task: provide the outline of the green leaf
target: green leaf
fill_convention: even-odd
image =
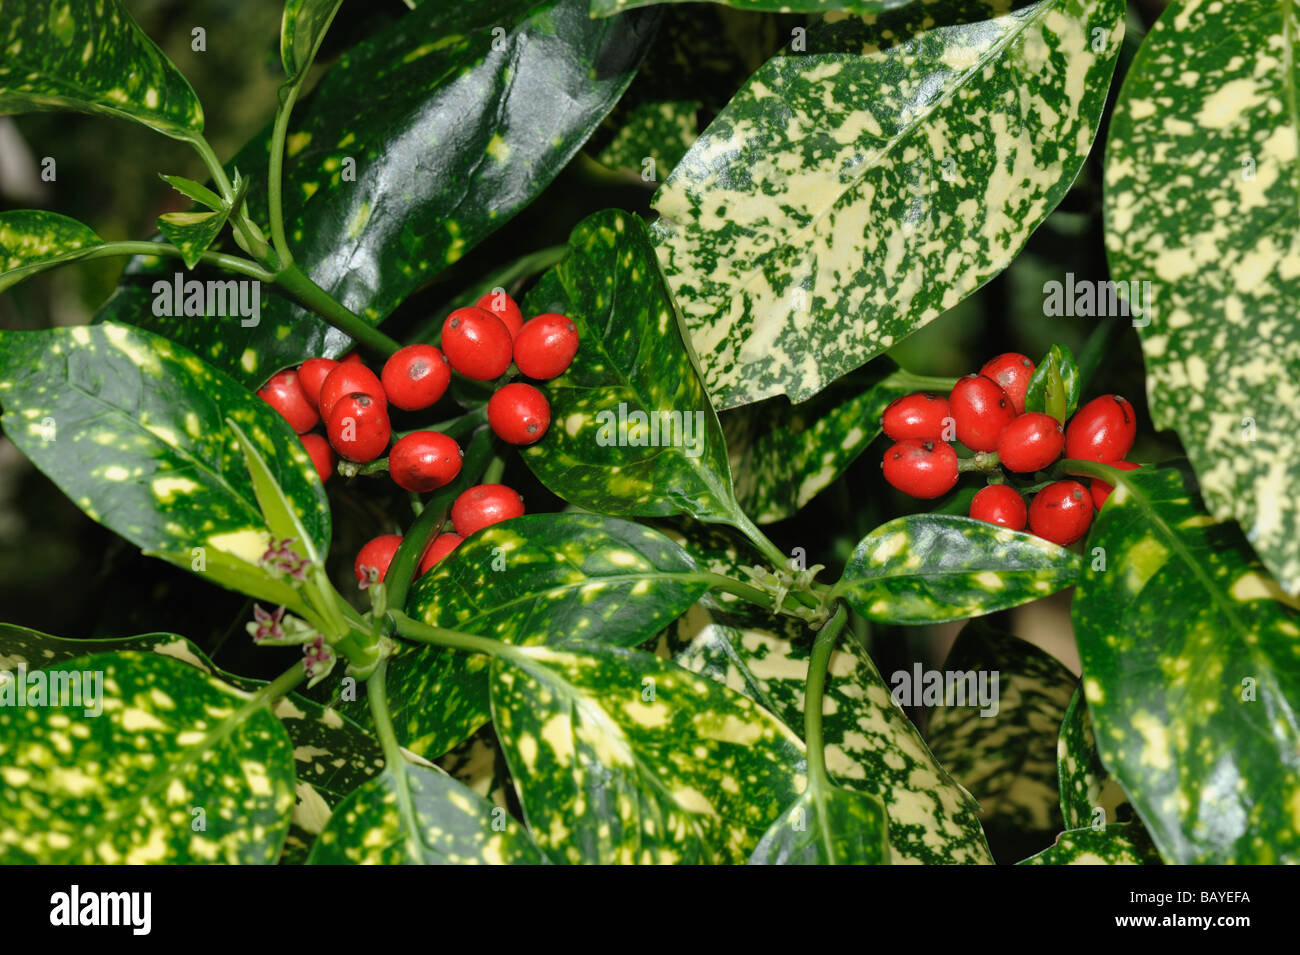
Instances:
[[[623,124],[610,142],[595,157],[596,161],[612,169],[630,172],[641,178],[646,172],[645,159],[655,160],[650,171],[673,169],[697,138],[697,114],[702,102],[665,100],[636,104],[622,120]]]
[[[487,724],[476,733],[440,757],[436,762],[437,766],[481,797],[485,798],[495,806],[508,809],[515,796],[505,759],[491,724]]]
[[[844,11],[862,13],[873,13],[911,3],[913,0],[710,0],[741,10],[755,11],[824,13],[832,11]],[[665,3],[693,2],[693,0],[591,0],[592,16],[611,16],[625,10]]]
[[[806,403],[795,405],[780,397],[729,411],[720,416],[738,501],[745,512],[760,524],[777,522],[793,516],[815,496],[838,479],[880,433],[881,414],[890,401],[916,390],[890,374],[898,369],[889,359],[885,358],[842,379]]]
[[[29,332],[0,332],[0,396],[6,435],[89,516],[139,546],[191,571],[209,572],[213,582],[291,605],[292,589],[258,565],[271,533],[260,511],[254,485],[226,420],[235,420],[268,463],[269,474],[285,494],[304,530],[302,543],[322,555],[328,551],[330,516],[325,492],[298,437],[267,404],[183,348],[149,332],[126,325],[107,324]]]
[[[179,193],[214,211],[219,211],[227,206],[220,196],[205,186],[193,180],[179,176],[160,174],[160,177]]]
[[[809,788],[765,833],[749,860],[749,864],[808,865],[888,864],[890,860],[887,817],[879,799],[831,785],[820,787],[811,782]],[[814,794],[815,789],[820,795],[819,800]]]
[[[1036,833],[1054,834],[1064,828],[1058,799],[1056,738],[1077,680],[1059,661],[1031,644],[976,621],[964,626],[941,669],[946,682],[941,705],[931,709],[925,735],[937,760],[980,802],[980,819],[996,849],[1003,840],[1019,842]],[[985,705],[976,692],[982,675],[991,691],[991,705]]]
[[[391,767],[353,792],[339,805],[311,851],[309,863],[325,865],[360,864],[540,864],[547,861],[524,829],[505,813],[436,767],[405,763],[399,767]]]
[[[1020,863],[1030,865],[1162,865],[1160,857],[1139,823],[1111,823],[1100,831],[1087,828],[1062,832],[1053,846]]]
[[[607,20],[590,20],[586,0],[563,0],[524,19],[534,0],[479,0],[473,3],[423,3],[344,55],[295,109],[287,140],[283,192],[286,233],[296,264],[324,289],[371,324],[378,324],[408,296],[465,255],[535,199],[578,151],[626,87],[653,32],[657,14],[646,10]],[[172,275],[174,263],[151,259],[134,259],[121,287],[97,317],[142,325],[182,344],[250,388],[259,387],[273,372],[316,356],[336,357],[352,345],[348,336],[264,286],[259,325],[246,328],[229,317],[154,316],[151,281]],[[226,169],[265,168],[269,127],[232,158]],[[265,182],[251,183],[247,206],[255,221],[268,221]],[[214,270],[199,270],[200,279],[218,277]]]
[[[492,713],[534,839],[556,863],[700,863],[745,861],[782,808],[791,804],[805,784],[803,750],[795,734],[746,697],[647,653],[573,640],[561,647],[535,646],[514,649],[492,662]]]
[[[281,28],[281,58],[287,78],[292,81],[310,66],[325,35],[343,0],[285,0]]]
[[[691,606],[706,589],[687,553],[659,532],[627,521],[584,514],[528,515],[489,527],[471,537],[414,584],[406,607],[409,614],[429,625],[482,635],[516,644],[559,643],[580,639],[630,647],[647,640]],[[399,740],[413,752],[427,758],[439,756],[490,719],[486,658],[431,646],[405,647],[390,663],[390,705]],[[342,706],[361,720],[364,700]]]
[[[566,373],[543,388],[551,404],[553,426],[543,440],[523,451],[523,458],[545,486],[567,501],[593,511],[630,516],[665,516],[682,513],[710,522],[737,522],[739,509],[734,496],[723,437],[693,357],[681,335],[680,320],[641,219],[620,210],[607,210],[586,218],[570,235],[570,255],[546,274],[524,302],[525,313],[559,312],[573,319],[581,341],[577,355]]]
[[[233,419],[227,418],[225,423],[233,433],[249,474],[254,493],[267,527],[276,539],[292,541],[301,547],[302,555],[313,563],[319,563],[322,557],[304,526],[297,510],[278,483],[262,455],[247,435]]]
[[[1105,768],[1098,753],[1087,706],[1080,685],[1075,691],[1061,721],[1057,749],[1059,799],[1065,829],[1089,828],[1114,822],[1129,822],[1134,813],[1123,790]]]
[[[1104,548],[1104,568],[1094,559],[1080,581],[1071,610],[1084,671],[1083,687],[1102,759],[1128,794],[1164,858],[1171,863],[1279,863],[1300,861],[1300,829],[1295,825],[1300,798],[1300,657],[1300,612],[1280,601],[1288,598],[1259,562],[1235,525],[1204,513],[1190,471],[1177,466],[1124,471],[1093,527],[1088,545]]]
[[[828,770],[841,787],[881,799],[888,814],[892,862],[946,864],[992,863],[977,815],[978,805],[933,756],[911,720],[893,701],[889,687],[857,640],[843,637],[831,656],[822,724]],[[657,652],[754,700],[794,730],[802,731],[805,686],[813,640],[801,621],[775,616],[726,594],[710,593],[662,635]],[[714,541],[717,531],[691,527],[687,545],[699,564],[714,572],[740,577],[743,560],[729,542]]]
[[[1120,0],[1042,0],[1037,4],[981,22],[928,28],[963,13],[991,14],[988,5],[923,3],[864,22],[852,19],[823,24],[808,33],[806,54],[777,56],[765,64],[708,127],[656,195],[655,242],[706,375],[717,408],[730,408],[781,393],[799,403],[940,315],[1003,270],[1069,189],[1091,148],[1120,46],[1125,6]]]
[[[1295,303],[1300,297],[1300,152],[1296,149],[1300,116],[1300,14],[1293,3],[1240,0],[1220,8],[1201,3],[1173,2],[1149,33],[1129,70],[1109,128],[1105,180],[1105,228],[1110,274],[1116,283],[1147,305],[1137,324],[1146,363],[1148,395],[1154,426],[1176,430],[1198,476],[1210,514],[1221,520],[1236,519],[1259,556],[1290,594],[1300,594],[1300,395],[1300,329],[1295,320]]]
[[[141,30],[119,0],[102,0],[94,4],[64,0],[4,0],[5,23],[0,36],[5,58],[0,63],[0,113],[64,110],[110,114],[139,122],[173,138],[188,139],[202,132],[204,120],[201,106],[190,84],[161,50]]]
[[[158,228],[165,238],[181,250],[182,257],[187,269],[193,269],[201,257],[220,233],[227,218],[227,214],[215,212],[172,212],[164,214],[157,219]]]
[[[35,704],[31,695],[34,674],[27,673],[28,705],[0,705],[0,796],[7,809],[0,821],[0,861],[7,864],[170,863],[271,863],[278,857],[293,807],[294,768],[291,741],[267,704],[183,663],[151,654],[130,652],[80,657],[41,671],[50,693],[46,704]],[[68,695],[52,706],[54,689],[59,685],[94,689],[94,704],[84,694]],[[12,682],[3,694],[18,692]]]
[[[36,210],[19,210],[0,213],[0,293],[33,274],[83,257],[106,244],[93,230],[74,219],[54,213]]]
[[[1063,425],[1078,407],[1081,391],[1081,377],[1072,352],[1066,346],[1053,344],[1048,353],[1037,365],[1027,387],[1024,411],[1049,413]]]
[[[926,624],[979,616],[1040,599],[1076,582],[1083,562],[1078,556],[1033,534],[1012,531],[981,521],[956,515],[922,514],[894,519],[871,532],[856,546],[835,592],[867,619],[899,624]]]

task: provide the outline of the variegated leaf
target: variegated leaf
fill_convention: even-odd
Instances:
[[[383,767],[382,753],[377,742],[354,723],[334,710],[292,693],[275,702],[273,712],[283,725],[292,743],[295,768],[294,807],[280,863],[301,863],[328,818],[332,806]],[[215,667],[205,653],[190,640],[173,633],[154,633],[131,637],[83,639],[58,637],[0,622],[0,670],[13,670],[24,664],[29,670],[51,666],[85,655],[137,651],[175,659],[247,692],[255,692],[264,683],[231,675]]]
[[[193,269],[201,257],[220,233],[228,217],[224,212],[197,211],[165,213],[157,219],[159,230],[166,239],[178,248],[187,269]]]
[[[782,393],[800,402],[934,319],[1004,269],[1070,187],[1092,145],[1121,42],[1125,5],[1119,0],[1045,0],[1008,14],[1005,2],[974,7],[1003,15],[973,23],[931,27],[971,12],[972,4],[959,0],[940,9],[923,3],[867,21],[826,22],[808,33],[806,54],[778,56],[765,64],[700,137],[655,197],[655,242],[718,408],[728,408]]]
[[[824,13],[841,10],[865,13],[873,13],[913,2],[913,0],[710,0],[736,9],[758,11]],[[624,10],[670,2],[689,2],[689,0],[591,0],[592,16],[612,16]]]
[[[720,417],[735,481],[736,495],[743,509],[759,524],[770,523],[791,517],[848,469],[864,449],[880,434],[881,415],[888,403],[915,389],[888,359],[883,359],[841,380],[809,401],[795,406],[779,397],[724,413]]]
[[[292,81],[310,66],[325,35],[343,0],[285,0],[281,26],[281,60],[287,77]]]
[[[799,798],[765,833],[749,860],[749,864],[808,865],[888,864],[890,860],[888,820],[880,799],[832,785],[821,787],[811,780],[809,787]]]
[[[680,319],[640,218],[618,209],[591,215],[571,232],[569,256],[546,274],[524,302],[526,314],[553,312],[569,316],[577,327],[581,345],[569,370],[544,386],[554,422],[546,438],[524,450],[522,457],[545,485],[563,499],[593,511],[630,516],[662,516],[685,513],[705,521],[734,522],[738,514],[721,430],[680,327]]]
[[[325,555],[330,539],[330,516],[325,492],[300,441],[282,418],[261,400],[186,350],[148,331],[115,323],[29,332],[0,332],[0,394],[6,435],[90,517],[146,550],[252,596],[298,607],[293,589],[258,565],[271,537],[237,441],[225,422],[234,419],[265,459],[272,477],[292,506],[315,553]]]
[[[1028,865],[1161,865],[1161,860],[1145,831],[1138,822],[1128,823],[1111,823],[1101,830],[1086,828],[1062,832],[1053,846],[1020,863]]]
[[[207,187],[193,180],[180,176],[159,174],[161,179],[166,182],[176,191],[197,203],[214,211],[221,210],[226,204],[221,197]]]
[[[311,851],[308,863],[328,865],[353,864],[542,864],[546,859],[519,823],[437,767],[408,763],[386,769],[381,775],[361,786],[338,805]]]
[[[1088,546],[1104,550],[1104,564],[1094,558],[1081,579],[1071,609],[1084,671],[1083,687],[1102,760],[1125,790],[1164,858],[1172,863],[1275,863],[1300,861],[1300,829],[1295,825],[1300,785],[1300,612],[1258,561],[1234,523],[1217,521],[1203,511],[1190,470],[1180,465],[1118,473],[1115,488],[1092,528]]]
[[[547,855],[556,863],[700,863],[745,861],[783,808],[791,804],[805,785],[803,749],[797,737],[771,715],[740,694],[651,655],[623,648],[573,641],[561,647],[535,646],[514,649],[492,662],[492,714],[532,833]]]
[[[5,56],[0,62],[0,113],[22,113],[41,110],[71,110],[103,113],[129,118],[174,138],[187,138],[202,131],[204,119],[200,104],[190,84],[158,47],[143,33],[119,0],[4,0],[0,44]]]
[[[937,760],[979,801],[981,822],[995,848],[1032,839],[1037,833],[1049,837],[1064,828],[1058,797],[1056,737],[1077,680],[1059,661],[1031,644],[976,621],[965,625],[941,669],[946,683],[942,704],[930,710],[925,736]],[[980,680],[991,693],[980,696]]]
[[[1072,416],[1079,403],[1082,384],[1078,366],[1070,349],[1063,345],[1053,344],[1048,353],[1036,366],[1027,387],[1024,406],[1026,412],[1041,412],[1050,414],[1063,424]]]
[[[79,657],[40,671],[49,683],[49,703],[34,703],[29,685],[26,705],[0,705],[0,799],[7,808],[0,820],[0,861],[7,863],[271,863],[279,856],[294,803],[294,767],[290,739],[268,704],[182,662],[151,654],[127,652]],[[54,700],[56,686],[73,687],[75,677],[82,688],[95,687],[95,704],[82,693]],[[0,699],[14,695],[17,689],[13,680],[0,689]]]
[[[94,231],[77,220],[55,213],[37,210],[19,210],[0,213],[0,292],[36,273],[81,258],[102,246],[104,242]]]
[[[508,809],[515,798],[504,755],[491,724],[487,724],[477,732],[436,760],[436,765],[478,795],[486,799],[495,806]]]
[[[956,515],[922,514],[894,519],[868,534],[855,549],[835,591],[868,619],[899,624],[926,624],[979,616],[1039,599],[1077,582],[1082,562],[1077,555],[1030,533],[1012,531],[981,521]]]
[[[1300,111],[1300,11],[1293,0],[1238,0],[1228,4],[1183,0],[1170,4],[1148,35],[1128,73],[1109,128],[1105,182],[1106,240],[1111,277],[1150,304],[1146,315],[1136,319],[1146,361],[1149,402],[1155,427],[1176,430],[1196,471],[1211,515],[1239,522],[1259,556],[1289,592],[1300,594],[1300,339],[1294,306],[1300,297]]]
[[[653,636],[688,608],[707,589],[689,555],[659,532],[631,522],[588,514],[528,515],[484,529],[467,540],[414,585],[407,604],[408,614],[430,625],[483,635],[517,644],[558,643],[579,639],[632,647]],[[429,758],[441,755],[490,719],[486,658],[432,646],[404,647],[390,664],[390,705],[399,740],[414,753]],[[341,705],[360,719],[365,700]]]
[[[596,161],[611,169],[630,172],[644,179],[649,165],[650,183],[658,180],[658,170],[670,170],[677,164],[697,138],[697,114],[702,102],[662,100],[639,103],[620,118],[622,124],[612,140],[594,156]]]
[[[1066,829],[1084,828],[1115,822],[1129,822],[1133,816],[1133,810],[1124,791],[1105,768],[1098,753],[1091,722],[1080,684],[1073,694],[1061,721],[1057,745],[1058,787],[1061,811]]]

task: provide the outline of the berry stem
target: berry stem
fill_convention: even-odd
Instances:
[[[991,473],[998,470],[1000,466],[999,458],[996,452],[978,452],[971,457],[958,460],[958,473],[979,472]]]
[[[838,602],[831,618],[817,633],[808,670],[804,706],[804,729],[810,787],[819,784],[823,787],[829,783],[825,760],[823,733],[823,699],[829,661],[839,637],[844,628],[848,615],[842,602]]]
[[[900,368],[888,376],[882,384],[886,382],[905,390],[935,392],[946,394],[950,392],[957,382],[958,378],[916,375],[904,369]]]
[[[318,314],[334,327],[342,331],[358,342],[365,345],[386,356],[390,356],[400,349],[399,343],[372,326],[344,306],[313,281],[296,264],[290,264],[275,274],[275,283],[289,297],[300,305]]]
[[[423,427],[403,432],[395,432],[395,440],[424,431],[435,431],[445,434],[450,437],[457,438],[464,434],[471,432],[481,425],[487,422],[486,406],[484,405],[471,411],[450,419]]]
[[[375,729],[383,751],[387,770],[393,774],[399,811],[406,834],[406,850],[413,861],[423,861],[423,855],[419,845],[418,834],[421,830],[416,814],[407,776],[403,768],[406,761],[396,736],[388,706],[386,690],[386,676],[387,660],[382,660],[367,680],[367,698]]]

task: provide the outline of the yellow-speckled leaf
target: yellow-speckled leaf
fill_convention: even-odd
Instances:
[[[272,533],[260,511],[254,484],[227,419],[235,421],[266,462],[269,476],[290,504],[303,531],[298,550],[324,555],[329,548],[330,516],[324,490],[298,437],[270,406],[180,346],[147,331],[113,322],[99,325],[28,332],[0,332],[0,401],[6,435],[90,517],[139,546],[218,583],[267,599],[283,598],[290,589],[258,565]]]
[[[887,817],[883,806],[878,798],[831,785],[821,787],[810,781],[809,787],[799,798],[766,832],[749,860],[750,865],[853,865],[888,864],[890,860]]]
[[[56,213],[34,210],[19,210],[0,213],[0,292],[33,274],[82,257],[105,243],[93,230],[76,220]]]
[[[287,78],[293,80],[309,67],[329,27],[343,0],[285,0],[281,28],[281,58]]]
[[[745,861],[769,826],[804,788],[804,755],[799,739],[774,717],[742,695],[647,653],[576,641],[560,647],[536,646],[516,649],[492,661],[492,713],[533,837],[556,863],[736,863]]]
[[[1280,863],[1300,861],[1300,831],[1295,822],[1300,799],[1300,612],[1256,558],[1234,522],[1216,520],[1204,511],[1189,467],[1178,465],[1115,473],[1115,488],[1095,521],[1087,543],[1104,551],[1104,564],[1092,559],[1080,582],[1071,609],[1084,674],[1083,688],[1102,760],[1126,792],[1163,857],[1170,863]]]
[[[941,669],[945,682],[943,705],[930,708],[925,736],[936,758],[980,803],[980,820],[994,847],[1028,842],[1027,852],[1063,829],[1057,782],[1057,735],[1077,680],[1059,661],[1027,642],[994,629],[978,620],[965,625]]]
[[[857,545],[835,590],[867,619],[900,624],[925,624],[979,616],[1039,599],[1074,583],[1080,574],[1081,559],[1075,554],[1030,533],[1012,531],[981,521],[955,515],[921,514],[894,519],[871,532]]]
[[[291,741],[267,703],[178,661],[153,654],[128,652],[80,657],[25,676],[26,706],[18,703],[16,678],[0,693],[0,791],[0,863],[272,863],[279,855],[294,804],[294,767]],[[43,703],[33,702],[33,679],[47,688]]]
[[[728,408],[782,393],[800,402],[931,321],[1004,269],[1069,189],[1092,145],[1122,38],[1125,4],[1119,0],[1043,0],[1009,14],[1006,3],[917,4],[869,19],[828,21],[808,32],[805,51],[773,58],[759,70],[698,139],[655,197],[655,241],[718,408]],[[973,14],[1003,13],[993,19],[935,27]]]
[[[390,768],[349,795],[335,810],[309,855],[309,863],[329,865],[348,864],[541,864],[547,861],[523,827],[504,812],[438,768],[406,763],[399,767]]]
[[[1295,318],[1300,287],[1300,6],[1293,0],[1236,0],[1230,3],[1184,0],[1170,4],[1144,41],[1128,73],[1108,131],[1105,182],[1106,242],[1112,280],[1141,294],[1148,313],[1137,320],[1146,362],[1149,402],[1155,426],[1176,430],[1196,471],[1210,514],[1239,522],[1259,556],[1289,592],[1300,595],[1300,357],[1300,325]]]
[[[0,113],[21,113],[42,110],[72,110],[124,116],[175,138],[186,138],[203,130],[203,111],[191,86],[164,53],[143,33],[119,0],[5,0],[0,6]]]
[[[1027,865],[1161,865],[1161,860],[1145,831],[1138,822],[1109,824],[1099,831],[1088,828],[1067,831],[1060,834],[1053,846],[1020,863]]]
[[[592,511],[628,516],[665,516],[684,512],[705,521],[736,522],[738,511],[721,430],[680,325],[680,315],[665,284],[642,221],[635,214],[608,209],[588,217],[571,232],[569,256],[546,274],[524,302],[527,314],[550,312],[568,315],[577,327],[580,345],[569,370],[544,386],[554,423],[544,439],[523,451],[523,458],[542,482],[561,498]]]
[[[740,10],[755,11],[823,13],[839,10],[870,13],[908,4],[913,0],[711,0]],[[668,2],[691,2],[691,0],[591,0],[592,16],[610,16],[625,10]]]
[[[1133,810],[1124,791],[1105,768],[1098,753],[1090,718],[1080,685],[1073,694],[1061,721],[1057,747],[1058,788],[1061,811],[1066,829],[1085,828],[1099,823],[1128,822],[1133,818]]]

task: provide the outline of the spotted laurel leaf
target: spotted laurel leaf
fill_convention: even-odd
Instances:
[[[1300,834],[1295,825],[1295,807],[1300,804],[1300,731],[1294,715],[1300,708],[1300,611],[1259,562],[1234,522],[1217,520],[1204,511],[1190,469],[1183,464],[1125,472],[1095,522],[1088,544],[1104,551],[1104,561],[1092,560],[1078,585],[1071,611],[1084,671],[1083,687],[1100,757],[1127,794],[1163,857],[1171,863],[1282,863],[1300,860]]]
[[[311,63],[329,27],[343,0],[286,0],[283,10],[281,28],[281,59],[286,75],[291,81],[296,79]]]
[[[1053,846],[1021,862],[1026,865],[1159,865],[1163,862],[1140,823],[1110,823],[1100,830],[1086,828],[1067,831],[1060,834]]]
[[[1128,73],[1108,133],[1104,190],[1106,242],[1111,274],[1120,285],[1147,291],[1148,314],[1136,320],[1146,362],[1148,397],[1155,426],[1176,430],[1197,474],[1208,509],[1216,518],[1237,520],[1260,557],[1289,592],[1300,595],[1300,328],[1294,318],[1300,293],[1300,153],[1296,136],[1300,125],[1300,12],[1292,1],[1245,0],[1225,5],[1192,0],[1170,4],[1147,36]]]
[[[1077,555],[1032,534],[1013,531],[966,517],[938,514],[920,514],[894,519],[868,534],[855,549],[835,590],[866,618],[895,624],[923,624],[980,616],[1042,598],[1076,582],[1083,562]]]
[[[824,13],[834,11],[845,11],[863,13],[873,13],[907,4],[913,0],[718,0],[737,10],[751,11]],[[591,0],[592,15],[605,17],[614,15],[625,10],[667,2],[680,3],[689,0]]]
[[[562,646],[531,646],[512,650],[492,661],[492,712],[531,833],[551,860],[558,863],[736,863],[746,861],[769,826],[805,787],[803,750],[797,736],[750,699],[648,653],[573,640]]]
[[[806,790],[765,833],[749,860],[750,865],[863,865],[888,864],[890,860],[887,817],[880,799],[812,779]]]
[[[154,654],[123,652],[79,657],[41,670],[49,691],[81,685],[82,693],[36,705],[31,696],[33,674],[27,674],[27,706],[0,705],[0,795],[7,808],[0,822],[0,862],[12,863],[271,863],[279,856],[294,804],[294,767],[291,741],[269,705],[185,663]],[[98,680],[98,708],[85,693]],[[17,692],[12,683],[2,693]]]
[[[0,291],[7,289],[33,274],[81,258],[102,246],[104,242],[93,230],[74,219],[54,213],[37,210],[17,210],[0,213]]]
[[[987,20],[935,27],[948,13],[970,12],[971,3],[919,4],[867,20],[837,19],[808,32],[806,51],[770,59],[710,124],[655,196],[655,240],[670,286],[680,305],[717,408],[725,409],[783,393],[798,403],[928,323],[1003,270],[1070,188],[1092,145],[1121,42],[1125,5],[1119,0],[1045,0],[1007,14],[1005,3],[981,5]]]
[[[95,3],[37,0],[6,0],[4,7],[5,23],[0,29],[0,46],[6,53],[0,64],[0,113],[21,113],[43,110],[70,110],[111,114],[137,121],[174,138],[186,138],[202,131],[204,119],[200,103],[185,77],[137,25],[120,0],[101,0]]]
[[[1091,722],[1080,684],[1073,694],[1061,720],[1057,748],[1058,792],[1065,829],[1090,827],[1098,823],[1125,822],[1132,820],[1133,811],[1126,794],[1106,769],[1098,752]]]

